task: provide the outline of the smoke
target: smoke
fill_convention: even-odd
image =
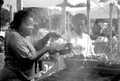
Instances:
[[[66,71],[64,70],[65,71],[64,78],[65,76],[64,81],[86,81],[88,77],[90,81],[89,75],[90,76],[94,74],[92,73],[94,69],[89,67],[91,67],[88,63],[86,67],[84,64],[86,63],[81,60],[81,62],[79,58],[78,60],[76,59],[70,58],[66,58],[65,57],[64,62],[66,65]]]
[[[66,66],[66,68],[65,68],[61,70],[60,70],[54,74],[53,74],[45,79],[43,80],[39,80],[42,81],[110,81],[110,78],[112,78],[107,76],[109,75],[105,76],[107,75],[103,73],[103,74],[101,73],[99,73],[103,71],[102,68],[100,69],[95,68],[94,66],[97,65],[98,62],[92,61],[93,62],[86,60],[78,59],[70,58],[67,57],[65,58],[64,63]],[[67,61],[66,59],[67,58]]]
[[[61,79],[59,81],[97,81],[97,77],[101,77],[98,75],[97,74],[94,74],[87,70],[84,69],[79,69],[79,70],[69,70],[69,69],[65,69],[63,71],[61,71],[61,74],[58,75],[61,76]],[[62,76],[61,75],[62,75]],[[101,80],[102,81],[102,80]]]

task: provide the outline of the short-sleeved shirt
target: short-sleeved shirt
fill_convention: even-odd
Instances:
[[[13,70],[21,74],[26,78],[28,78],[32,76],[33,74],[34,76],[34,69],[35,71],[34,66],[35,61],[30,59],[31,58],[33,58],[36,53],[36,51],[34,47],[36,43],[34,39],[32,38],[26,38],[21,35],[16,31],[14,30],[10,30],[9,33],[8,32],[5,38],[5,67],[11,68]]]

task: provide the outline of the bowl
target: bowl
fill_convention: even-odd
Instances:
[[[66,57],[65,59],[64,57],[64,62],[66,66],[67,69],[72,70],[76,70],[80,68],[80,67],[84,65],[85,61],[85,59],[78,59],[70,57]]]

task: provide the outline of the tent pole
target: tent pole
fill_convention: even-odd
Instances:
[[[110,44],[110,51],[112,54],[112,16],[113,8],[113,4],[111,4],[113,3],[109,4],[109,13],[110,21],[109,19],[110,27],[110,34],[109,36],[110,40],[109,38]]]
[[[23,10],[23,0],[16,0],[17,2],[17,11],[22,10]]]
[[[87,32],[89,36],[90,34],[90,0],[87,0],[87,22],[88,20],[87,25]],[[87,49],[86,56],[87,56],[89,48],[88,47],[87,45]],[[87,43],[89,46],[89,41],[88,43],[89,39],[88,38]],[[86,28],[85,27],[85,29],[86,29]]]
[[[52,28],[51,27],[51,11],[52,10],[48,9],[48,13],[49,21],[49,30],[51,33]]]
[[[87,32],[89,36],[90,34],[90,0],[87,0],[87,22],[88,20],[87,27]]]
[[[12,22],[14,14],[13,8],[14,7],[10,5],[10,24]]]
[[[118,24],[117,22],[118,26],[118,42],[119,40],[118,45],[118,51],[120,51],[120,15],[119,17],[120,11],[118,7],[117,8],[117,14]]]
[[[64,0],[62,7],[62,21],[63,19],[62,26],[62,33],[60,34],[64,34],[66,31],[66,6],[67,0]]]
[[[47,9],[48,11],[49,23],[49,31],[51,32],[52,31],[51,20],[51,10],[49,9]],[[50,38],[50,47],[52,43],[52,38]]]

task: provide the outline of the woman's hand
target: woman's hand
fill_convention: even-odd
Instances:
[[[48,46],[47,48],[47,52],[51,55],[53,55],[57,53],[58,52],[55,48]]]
[[[74,46],[70,43],[66,43],[65,46],[66,47],[70,48],[70,49]]]
[[[56,49],[51,49],[47,52],[51,55],[52,55],[56,54],[58,51]]]
[[[60,35],[58,35],[58,34],[54,32],[49,32],[51,33],[48,33],[50,37],[55,38],[55,39],[60,37]]]

